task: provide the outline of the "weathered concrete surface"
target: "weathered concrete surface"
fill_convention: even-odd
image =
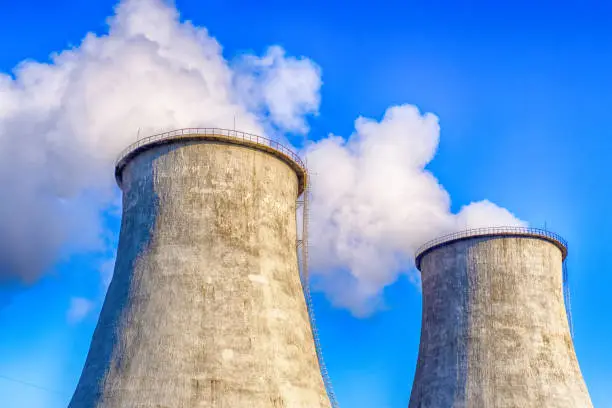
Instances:
[[[423,315],[419,355],[409,408],[445,408],[449,407],[484,408],[585,408],[592,406],[575,354],[564,307],[562,287],[562,257],[560,249],[548,241],[536,238],[520,237],[472,237],[438,247],[425,254],[421,261],[423,296]]]
[[[329,407],[316,355],[306,307],[299,278],[296,249],[296,199],[298,190],[296,173],[283,161],[257,149],[218,142],[192,141],[157,146],[136,155],[123,170],[123,217],[114,277],[110,285],[81,378],[69,408],[195,407],[252,408],[284,407],[299,408]]]

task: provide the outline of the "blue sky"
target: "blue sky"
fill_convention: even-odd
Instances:
[[[319,114],[309,119],[311,140],[330,134],[350,135],[358,115],[380,119],[389,106],[408,103],[439,116],[441,129],[439,151],[428,167],[451,195],[453,211],[474,200],[489,199],[537,227],[546,225],[569,240],[569,261],[576,350],[595,407],[612,407],[612,357],[607,340],[612,337],[611,261],[607,249],[612,221],[608,203],[612,197],[609,164],[612,128],[607,109],[612,105],[612,57],[609,48],[612,38],[612,6],[601,2],[539,2],[537,6],[524,2],[493,6],[490,2],[381,2],[308,2],[308,6],[287,2],[254,2],[176,0],[182,17],[207,28],[222,45],[225,58],[247,51],[262,53],[268,45],[281,44],[289,54],[306,56],[320,65],[323,81]],[[0,396],[8,408],[53,408],[66,406],[80,374],[104,293],[98,272],[99,262],[109,254],[97,252],[64,257],[42,278],[29,288],[5,287],[0,293],[6,301],[0,312]],[[407,406],[417,357],[420,326],[420,292],[404,276],[384,290],[387,308],[367,318],[354,318],[348,311],[332,307],[321,293],[314,296],[325,360],[341,406],[354,408]],[[25,59],[46,61],[50,53],[78,44],[87,32],[105,33],[105,19],[113,13],[114,1],[60,0],[53,2],[33,1],[2,3],[0,17],[0,72],[8,72]],[[92,310],[77,322],[66,318],[74,296],[92,300]],[[112,247],[118,234],[119,218],[113,213],[104,215]],[[45,390],[3,378],[6,377],[37,385]]]

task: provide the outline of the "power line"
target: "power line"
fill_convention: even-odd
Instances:
[[[59,396],[64,397],[68,396],[64,393],[32,383],[21,380],[0,374],[0,379],[7,381],[24,385],[29,387],[38,389]]]

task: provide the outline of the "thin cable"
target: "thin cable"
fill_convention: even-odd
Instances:
[[[59,396],[64,397],[68,396],[66,394],[58,391],[35,384],[24,381],[7,376],[0,374],[0,379],[20,384],[41,390]]]

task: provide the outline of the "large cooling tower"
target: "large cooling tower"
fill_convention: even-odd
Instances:
[[[123,213],[115,271],[101,313],[81,377],[69,408],[271,408],[275,407],[308,408],[330,407],[319,365],[299,273],[296,249],[296,199],[304,188],[306,171],[298,157],[278,144],[252,135],[214,129],[187,129],[145,139],[130,148],[123,154],[116,167],[116,178],[123,191]]]
[[[564,303],[562,264],[567,254],[567,247],[561,238],[547,231],[512,227],[473,230],[446,236],[427,244],[417,253],[416,264],[421,271],[423,299],[422,325],[419,354],[409,408],[584,408],[593,407],[576,358]]]

